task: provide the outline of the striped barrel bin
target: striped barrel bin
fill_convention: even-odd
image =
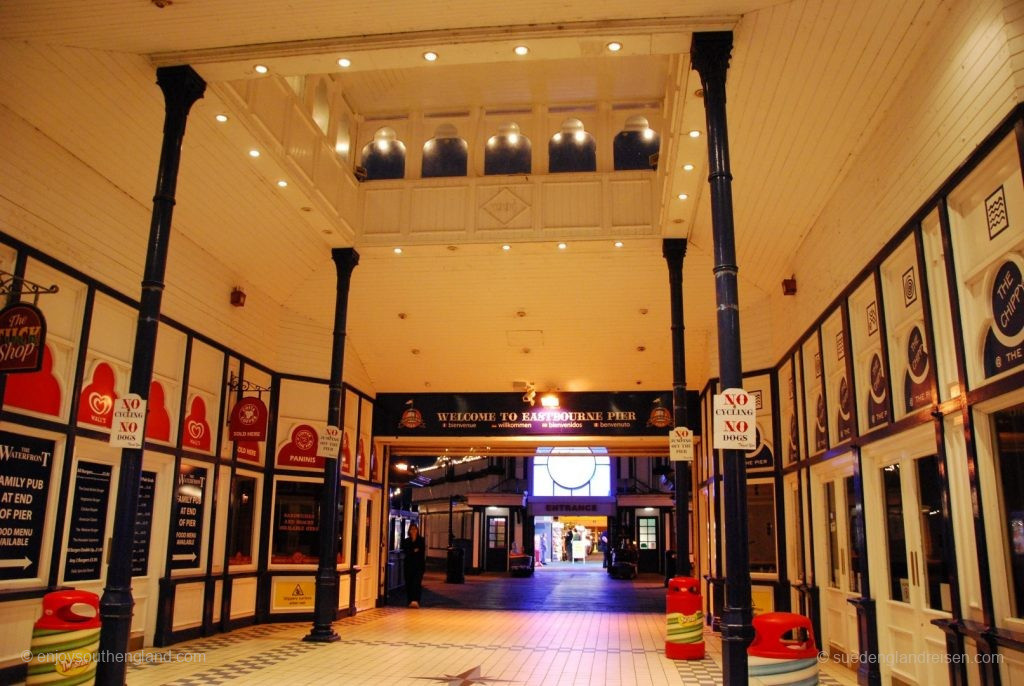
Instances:
[[[748,673],[750,686],[811,686],[819,683],[818,653],[810,620],[802,615],[783,612],[761,614],[753,619],[755,637],[748,649]],[[792,638],[783,638],[791,632],[796,635]]]
[[[667,659],[686,659],[699,660],[705,657],[705,645],[703,636],[704,620],[702,609],[702,597],[698,580],[690,577],[674,577],[669,580],[666,596],[666,617],[667,625],[665,650]]]
[[[26,684],[30,686],[40,684],[67,686],[95,683],[96,661],[100,635],[99,599],[96,594],[84,591],[67,590],[48,593],[43,599],[43,614],[34,626],[31,644],[32,659],[29,663]]]

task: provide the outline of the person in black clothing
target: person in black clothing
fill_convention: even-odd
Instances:
[[[405,582],[408,605],[418,609],[422,590],[422,581],[425,569],[425,541],[419,534],[418,526],[414,523],[409,527],[409,536],[403,540],[401,547],[404,554],[404,566]]]

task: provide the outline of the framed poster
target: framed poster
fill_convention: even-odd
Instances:
[[[890,387],[881,333],[881,302],[877,293],[874,276],[870,275],[856,288],[847,300],[849,315],[857,409],[859,432],[865,434],[889,423],[891,419]]]
[[[801,347],[803,390],[804,404],[808,437],[809,454],[815,455],[828,449],[828,425],[821,353],[817,331],[814,331],[804,342]]]
[[[842,308],[836,308],[827,318],[822,325],[821,330],[823,368],[826,392],[826,403],[828,410],[828,428],[832,446],[839,445],[850,440],[854,434],[854,411],[853,386],[847,372],[848,354],[847,333],[845,329]]]
[[[1024,189],[1015,138],[1012,132],[948,197],[950,225],[969,384],[973,388],[1024,367],[1024,224]]]

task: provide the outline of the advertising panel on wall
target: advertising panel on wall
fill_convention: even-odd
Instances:
[[[782,446],[783,463],[787,465],[800,460],[800,434],[797,401],[796,364],[794,359],[790,358],[781,365],[778,373],[779,393],[779,412],[782,434]]]
[[[849,297],[848,306],[852,347],[854,358],[853,362],[859,431],[863,434],[888,424],[890,420],[889,386],[881,337],[880,305],[873,276],[869,276]]]
[[[847,353],[846,334],[841,307],[837,309],[822,323],[822,351],[825,379],[829,434],[832,446],[841,444],[852,438],[854,431],[853,389],[847,374]]]
[[[886,335],[890,365],[895,420],[926,407],[930,407],[933,399],[934,361],[928,346],[921,285],[921,269],[918,261],[915,236],[911,234],[882,264],[880,270],[886,327]]]
[[[667,430],[673,424],[671,391],[656,392],[559,392],[559,407],[549,408],[526,401],[519,393],[397,394],[381,394],[377,396],[374,426],[374,436],[499,436],[522,435],[564,435],[667,436]],[[689,425],[699,432],[699,394],[688,390]]]
[[[321,472],[324,467],[324,458],[317,455],[318,449],[318,432],[311,423],[294,423],[283,417],[278,423],[279,427],[284,428],[290,426],[290,430],[279,434],[283,439],[277,453],[276,466],[280,468],[315,470]]]
[[[817,329],[805,341],[802,346],[802,355],[803,365],[802,372],[804,401],[803,405],[806,416],[805,426],[808,433],[809,452],[813,455],[824,451],[828,446],[828,433],[820,346]]]
[[[953,253],[957,277],[969,382],[973,388],[1024,366],[1024,223],[1024,189],[1015,139],[1012,133],[950,194],[948,202]]]
[[[195,569],[200,567],[202,546],[207,479],[207,468],[190,464],[182,463],[179,468],[173,514],[173,532],[171,544],[172,569]]]
[[[0,478],[0,580],[31,579],[40,576],[41,550],[45,532],[45,515],[55,447],[55,441],[0,431],[0,463],[4,464]]]
[[[755,449],[745,452],[746,467],[748,471],[758,472],[763,471],[772,471],[775,465],[774,456],[774,430],[772,416],[771,376],[767,373],[743,377],[743,386],[754,402],[756,422]]]

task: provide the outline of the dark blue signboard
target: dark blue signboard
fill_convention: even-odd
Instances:
[[[134,532],[132,556],[132,576],[146,576],[148,572],[150,541],[154,502],[156,472],[143,471],[141,475],[137,512]]]
[[[110,465],[80,461],[77,466],[65,562],[64,579],[68,581],[96,580],[100,578],[112,469]]]
[[[404,394],[382,394],[377,396],[374,415],[374,433],[379,436],[510,436],[528,435],[545,436],[666,436],[673,424],[672,391],[656,392],[558,392],[558,407],[542,407],[540,395],[533,397],[516,393]],[[699,393],[687,391],[688,427],[699,435]]]
[[[996,273],[991,293],[990,301],[993,323],[985,338],[983,355],[985,376],[990,377],[1024,364],[1024,282],[1019,260],[1009,259],[1000,266]]]
[[[55,445],[55,441],[0,431],[0,543],[0,580],[29,579],[39,577],[41,548],[44,532],[46,504]]]
[[[174,511],[174,535],[171,543],[172,569],[192,569],[200,567],[201,548],[207,473],[207,468],[182,464],[179,469]]]

